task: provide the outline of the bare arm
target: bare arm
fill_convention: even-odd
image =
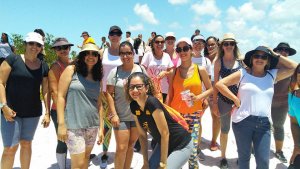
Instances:
[[[168,80],[169,84],[168,93],[166,100],[166,103],[169,107],[173,99],[174,95],[173,84],[172,86],[174,78],[176,69],[175,70],[174,69],[170,75],[170,78],[168,79],[169,81]]]
[[[229,90],[228,86],[231,86],[239,83],[241,75],[241,71],[237,71],[226,77],[217,82],[215,86],[220,92],[221,94],[230,99],[235,102],[236,107],[239,107],[240,105],[240,101],[237,96],[236,96]]]
[[[169,138],[169,131],[166,119],[165,120],[164,112],[160,109],[156,109],[153,113],[152,115],[159,131],[161,136],[161,143],[160,145],[161,147],[160,162],[167,163],[168,152]]]
[[[64,70],[59,81],[58,90],[57,103],[57,107],[58,125],[58,138],[59,140],[64,142],[65,141],[67,137],[66,133],[66,129],[64,117],[66,101],[66,97],[68,89],[72,79],[72,77],[74,73],[74,69],[75,69],[74,65],[70,65]]]
[[[6,95],[6,93],[5,89],[7,80],[11,72],[11,68],[9,64],[5,61],[3,61],[0,67],[0,103],[7,104]],[[6,106],[5,105],[2,109],[3,114],[6,120],[9,121],[14,121],[14,119],[12,119],[16,116],[16,112],[11,109],[10,107]]]
[[[109,108],[111,115],[111,119],[110,119],[112,124],[114,127],[118,127],[120,122],[118,115],[116,111],[116,110],[113,97],[111,96],[114,94],[115,90],[115,86],[111,85],[107,85],[106,90],[106,96],[108,103]]]
[[[50,109],[49,107],[50,103],[50,99],[48,83],[48,77],[43,77],[42,84],[42,90],[43,98],[44,102],[45,110],[46,111],[44,117],[42,121],[42,124],[44,128],[48,127],[50,123]]]
[[[100,83],[101,88],[100,86],[100,93],[98,99],[98,103],[99,119],[99,125],[100,123],[98,134],[98,139],[97,143],[98,145],[102,144],[104,140],[104,135],[103,137],[104,131],[104,115],[102,101],[102,97],[105,97],[103,92],[102,89],[103,89],[102,86],[102,80]]]
[[[54,64],[51,68],[48,74],[49,88],[49,92],[52,98],[53,102],[53,104],[57,105],[57,98],[58,88],[59,76],[60,70],[58,65],[56,64]]]
[[[217,96],[219,91],[218,90],[215,86],[215,85],[219,80],[219,78],[220,74],[219,74],[221,67],[221,63],[219,58],[215,61],[214,68],[214,77],[213,92],[213,108],[212,106],[213,111],[215,114],[219,114],[218,105],[218,100],[217,102],[218,97]]]
[[[139,139],[141,146],[141,152],[143,156],[144,162],[144,166],[147,166],[148,166],[149,169],[148,157],[148,145],[147,134],[145,130],[141,127],[138,120],[136,116],[134,116],[134,118],[139,134]],[[148,167],[146,167],[144,167],[146,168]]]

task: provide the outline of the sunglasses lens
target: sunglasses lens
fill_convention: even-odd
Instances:
[[[159,43],[163,44],[166,42],[164,41],[155,41],[156,44],[161,44]]]
[[[134,53],[130,52],[120,52],[119,55],[122,56],[126,56],[124,55],[129,56],[130,56]]]
[[[119,32],[113,32],[109,33],[109,36],[121,36],[121,33]]]
[[[182,48],[184,52],[187,52],[189,50],[189,46],[185,46]]]
[[[141,90],[143,88],[144,84],[136,84],[138,85],[133,85],[129,86],[130,91],[131,90],[134,90],[136,87],[137,90]]]
[[[257,54],[253,56],[255,59],[259,59],[266,60],[268,59],[268,56],[266,55],[261,55]]]
[[[43,46],[41,44],[34,42],[26,42],[31,46],[35,45],[40,48]]]
[[[181,53],[182,52],[182,48],[177,47],[176,50],[177,53]]]

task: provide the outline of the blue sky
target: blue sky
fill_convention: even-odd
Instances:
[[[150,32],[155,31],[159,34],[163,35],[169,31],[174,31],[177,38],[185,36],[190,37],[196,28],[200,29],[202,34],[206,37],[213,35],[222,39],[223,34],[227,32],[233,32],[236,36],[240,49],[243,54],[259,45],[267,45],[273,48],[281,41],[289,42],[291,46],[300,52],[300,11],[298,8],[300,5],[300,1],[296,0],[197,0],[142,0],[138,1],[134,0],[117,1],[107,0],[91,0],[87,1],[79,0],[52,0],[48,1],[34,0],[1,0],[1,12],[0,19],[2,23],[0,29],[1,32],[17,33],[23,35],[37,28],[41,28],[46,32],[58,37],[63,36],[76,45],[80,45],[83,42],[80,36],[83,31],[88,31],[91,36],[95,39],[97,44],[100,45],[100,37],[107,36],[110,25],[119,25],[124,32],[130,30],[132,33],[132,37],[136,37],[138,33],[143,33],[143,39],[146,40],[150,36]],[[300,56],[298,54],[292,58],[300,62]],[[74,46],[73,50],[79,51]]]

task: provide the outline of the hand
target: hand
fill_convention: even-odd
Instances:
[[[162,79],[163,78],[167,75],[167,71],[163,71],[158,74],[158,79]]]
[[[112,120],[110,120],[114,128],[115,127],[119,127],[120,120],[119,119],[118,115],[116,114],[110,119]]]
[[[218,117],[220,117],[219,109],[218,108],[218,104],[217,103],[213,103],[212,110],[213,113]]]
[[[64,124],[59,124],[58,127],[58,131],[57,136],[58,140],[61,140],[59,141],[65,142],[67,138],[67,130]]]
[[[16,112],[12,110],[12,109],[7,106],[4,106],[2,109],[3,114],[6,121],[12,122],[15,120],[13,119],[16,115]]]
[[[98,135],[98,139],[97,144],[99,145],[103,143],[104,141],[104,134],[102,130],[101,132],[99,128]]]
[[[237,109],[238,107],[239,109],[241,102],[237,97],[232,101],[234,101],[234,105]]]
[[[50,115],[49,114],[45,114],[41,123],[45,129],[46,128],[49,126],[50,122]]]
[[[208,108],[209,104],[208,100],[206,98],[204,100],[203,98],[202,104],[202,108],[204,112],[207,108]]]

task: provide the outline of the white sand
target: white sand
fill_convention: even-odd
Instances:
[[[39,124],[33,143],[33,152],[31,164],[31,169],[57,169],[58,167],[56,163],[55,151],[56,147],[56,137],[53,123],[51,123],[50,127],[45,129]],[[206,157],[205,161],[200,162],[200,168],[219,168],[220,155],[220,151],[211,152],[209,148],[211,136],[211,116],[208,110],[204,115],[202,119],[203,125],[203,132],[202,150]],[[236,162],[237,158],[236,143],[232,131],[230,131],[227,149],[227,156],[229,163],[229,167],[233,169],[237,168]],[[293,148],[293,143],[292,136],[290,130],[290,121],[288,116],[285,125],[285,139],[284,144],[283,151],[288,161],[291,155]],[[275,158],[273,153],[275,148],[273,137],[272,135],[271,149],[270,162],[270,169],[283,169],[287,168],[288,164],[286,163],[284,164]],[[90,163],[90,169],[97,169],[101,167],[99,165],[102,152],[102,146],[95,145],[92,153],[97,154],[97,157],[93,159]],[[134,153],[132,164],[132,168],[136,169],[140,169],[143,164],[142,155],[138,153]],[[110,158],[108,167],[109,169],[114,167],[113,160],[115,148],[115,143],[114,136],[112,136],[111,144],[109,148],[109,154]],[[19,152],[17,152],[14,165],[14,169],[20,169]],[[251,169],[256,168],[254,156],[251,159]],[[68,157],[68,168],[70,168],[70,157]],[[187,169],[188,165],[186,164],[182,169]],[[0,151],[3,152],[3,146],[0,146]],[[1,140],[1,145],[2,145],[2,138]]]

